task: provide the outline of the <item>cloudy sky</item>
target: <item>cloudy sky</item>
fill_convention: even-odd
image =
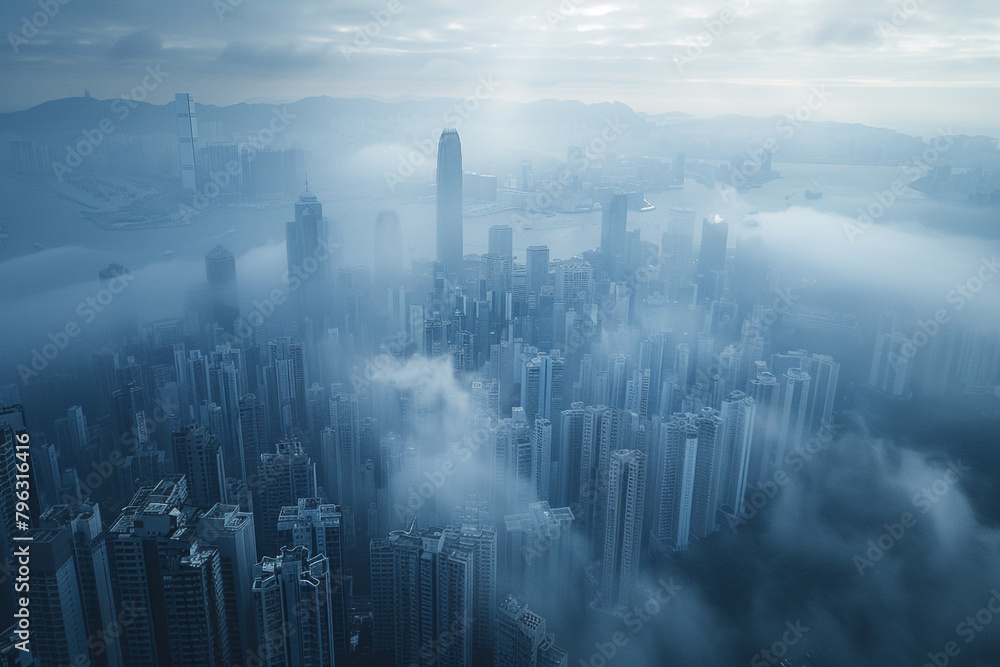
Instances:
[[[0,55],[5,91],[0,111],[23,109],[50,99],[81,95],[85,86],[99,99],[126,95],[142,78],[146,64],[160,64],[172,83],[155,91],[149,101],[164,103],[178,90],[192,91],[200,102],[286,101],[314,95],[377,97],[469,95],[481,75],[501,82],[498,97],[518,101],[552,98],[591,101],[619,100],[648,113],[678,111],[707,116],[729,113],[753,115],[790,114],[808,99],[810,86],[824,86],[833,94],[814,118],[875,124],[926,135],[949,123],[960,132],[1000,134],[995,109],[1000,97],[1000,7],[995,0],[837,0],[732,0],[728,2],[600,2],[593,0],[516,0],[480,5],[454,0],[291,0],[279,3],[260,0],[173,0],[167,3],[126,0],[10,0],[0,10],[5,39]],[[46,1],[58,9],[51,18],[36,13]]]

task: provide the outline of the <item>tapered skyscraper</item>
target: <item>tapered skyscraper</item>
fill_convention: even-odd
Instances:
[[[461,275],[463,252],[462,186],[462,166],[461,143],[456,129],[444,129],[439,141],[437,160],[437,260],[443,264],[446,276],[457,277]]]

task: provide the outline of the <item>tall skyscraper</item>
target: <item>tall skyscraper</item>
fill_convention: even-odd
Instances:
[[[567,651],[555,645],[555,636],[551,633],[547,633],[545,619],[529,610],[526,603],[509,595],[499,606],[498,628],[495,655],[492,664],[496,667],[564,667],[568,664]]]
[[[197,526],[197,536],[202,543],[218,547],[223,581],[223,595],[229,627],[230,656],[234,656],[234,662],[242,663],[258,652],[257,634],[254,619],[254,606],[249,584],[252,580],[253,568],[258,561],[257,556],[253,518],[252,514],[240,511],[238,506],[219,504],[214,506],[199,519]]]
[[[700,432],[697,414],[683,413],[674,415],[661,429],[661,444],[659,458],[657,462],[655,511],[656,523],[652,528],[652,546],[660,551],[672,550],[677,551],[687,549],[697,517],[693,514],[700,436],[709,434]]]
[[[198,149],[198,133],[194,97],[189,93],[176,93],[175,98],[175,107],[177,122],[179,154],[182,187],[186,194],[194,194],[198,186],[196,154]]]
[[[154,487],[143,487],[108,530],[114,586],[123,609],[135,610],[135,619],[130,624],[122,624],[122,646],[124,663],[130,665],[199,665],[222,667],[231,665],[231,659],[221,562],[218,548],[199,543],[183,509],[187,499],[186,479],[181,476],[163,480]]]
[[[207,427],[192,423],[172,435],[172,442],[177,470],[186,477],[190,496],[190,502],[196,506],[207,509],[224,500],[225,496],[225,465],[220,441],[208,431]]]
[[[394,592],[394,612],[393,616],[395,664],[399,667],[432,664],[457,667],[490,663],[494,645],[496,566],[496,534],[493,528],[476,529],[470,526],[425,529],[418,531],[412,524],[409,530],[391,532],[385,545],[378,543],[382,553],[387,548],[392,555],[392,583],[388,581],[389,569],[381,566],[376,570],[373,558],[373,590],[384,591],[390,584]],[[385,635],[385,619],[383,615],[381,624],[376,616],[375,636]]]
[[[457,129],[445,129],[439,139],[437,159],[437,220],[436,225],[437,247],[437,261],[443,265],[446,275],[460,282],[463,266],[462,158],[461,145]]]
[[[338,664],[345,664],[349,661],[350,621],[347,605],[347,597],[350,580],[347,574],[346,553],[341,509],[338,505],[324,503],[321,498],[299,498],[296,505],[282,508],[277,525],[279,543],[285,547],[306,547],[311,554],[325,556],[328,564],[330,587],[329,593],[335,658]]]
[[[759,481],[772,480],[775,472],[783,465],[787,452],[797,446],[808,432],[808,413],[811,381],[810,374],[799,368],[788,368],[780,379],[777,404],[773,408],[772,418],[774,422],[775,437],[768,440],[764,452]]]
[[[638,574],[638,567],[641,554],[642,530],[646,472],[646,455],[638,450],[617,450],[611,453],[608,471],[606,514],[604,525],[601,591],[601,605],[606,611],[621,612],[627,608]]]
[[[77,572],[73,560],[68,531],[64,528],[52,529],[34,529],[28,533],[30,537],[30,578],[31,648],[32,654],[39,664],[52,665],[76,664],[80,658],[89,657],[85,634],[86,628],[81,621],[84,617]]]
[[[123,665],[119,637],[105,631],[114,625],[117,615],[113,592],[108,551],[98,505],[85,503],[78,505],[55,505],[46,510],[41,517],[41,527],[51,530],[66,530],[70,539],[70,544],[80,596],[82,612],[82,627],[88,642],[87,651],[93,664],[99,667],[118,667]]]
[[[501,257],[506,257],[512,261],[513,257],[513,230],[509,225],[503,224],[501,225],[494,225],[489,228],[488,245],[488,252]]]
[[[626,194],[616,194],[604,207],[602,214],[601,244],[600,249],[605,264],[605,268],[611,280],[616,281],[620,280],[624,277],[626,256],[626,233],[628,198]]]
[[[542,286],[548,284],[549,274],[549,247],[542,245],[532,245],[527,248],[526,262],[527,280],[527,290],[534,293],[536,297],[540,294]]]
[[[238,433],[238,440],[243,466],[238,472],[242,477],[243,483],[248,483],[250,477],[256,473],[256,467],[260,460],[260,455],[266,451],[267,433],[266,413],[264,403],[253,394],[247,394],[240,397],[238,405],[239,414]]]
[[[331,607],[329,563],[325,555],[319,554],[312,556],[306,546],[283,547],[277,557],[264,557],[261,563],[255,565],[252,592],[255,608],[261,663],[262,667],[312,667],[316,665],[334,665],[334,646],[333,615]]]
[[[668,214],[667,231],[662,235],[660,278],[667,281],[668,290],[686,285],[690,278],[694,268],[693,257],[693,239],[696,216],[694,209],[684,208],[671,208]]]
[[[719,486],[718,509],[725,515],[732,517],[739,516],[743,511],[753,440],[756,407],[754,399],[742,392],[737,391],[730,394],[722,403],[721,414],[723,432],[720,444]]]
[[[546,587],[558,588],[567,581],[567,577],[573,562],[573,553],[570,532],[574,518],[572,510],[568,507],[552,508],[547,501],[528,504],[528,512],[508,515],[503,519],[506,531],[503,559],[503,584],[505,589],[526,595]]]
[[[699,299],[706,299],[713,300],[719,298],[722,289],[721,276],[725,272],[729,225],[717,215],[711,221],[707,218],[703,219],[698,268],[698,273],[701,278],[701,289],[699,293]]]
[[[325,307],[330,301],[324,295],[338,268],[338,257],[334,256],[336,244],[330,242],[329,222],[323,217],[322,205],[316,196],[306,188],[294,205],[294,220],[285,223],[287,267],[289,285],[297,285],[290,297],[297,318],[305,333],[304,323],[307,318],[312,334],[318,336],[322,329],[327,311]]]
[[[239,299],[238,295],[235,258],[232,253],[221,245],[217,245],[205,255],[206,276],[212,321],[217,323],[229,332],[234,334],[234,323],[239,317]]]
[[[278,546],[277,524],[283,507],[297,505],[299,498],[317,497],[316,465],[304,451],[299,441],[281,441],[275,445],[275,452],[261,455],[257,473],[257,481],[254,486],[254,511],[258,537],[259,553],[277,553]]]

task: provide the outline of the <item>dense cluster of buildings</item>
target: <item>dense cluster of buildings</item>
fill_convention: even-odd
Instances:
[[[345,263],[338,226],[307,189],[286,229],[287,282],[249,310],[239,299],[235,257],[222,246],[207,252],[204,288],[191,291],[183,317],[143,324],[114,347],[91,354],[93,396],[54,421],[51,441],[36,427],[33,431],[33,650],[41,664],[146,665],[439,665],[566,666],[569,658],[557,639],[561,618],[537,614],[582,574],[589,617],[613,626],[635,602],[643,567],[711,535],[745,514],[748,491],[771,480],[808,438],[831,428],[841,367],[829,354],[772,348],[776,320],[767,262],[755,254],[732,258],[729,224],[720,218],[698,220],[691,209],[670,210],[659,247],[627,228],[628,196],[615,193],[603,210],[601,247],[566,261],[553,261],[546,246],[527,246],[524,265],[516,262],[511,226],[491,226],[486,254],[463,254],[461,145],[456,131],[444,131],[438,148],[437,258],[403,271],[398,215],[387,209],[374,222],[375,270]],[[401,379],[399,370],[418,357],[447,363],[461,399]],[[0,456],[11,457],[15,432],[25,428],[24,410],[6,406],[0,414]],[[904,381],[877,364],[894,340],[891,328],[881,333],[871,384],[894,394]],[[3,506],[1,547],[12,549],[13,513]],[[12,469],[0,467],[0,501],[11,504]],[[1,590],[5,614],[15,601],[9,572]],[[16,385],[0,390],[0,405],[20,403]],[[990,369],[974,383],[996,382]]]

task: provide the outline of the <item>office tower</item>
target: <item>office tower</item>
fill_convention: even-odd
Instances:
[[[545,619],[529,610],[526,602],[520,601],[512,596],[507,596],[499,607],[497,638],[494,659],[492,663],[495,667],[564,667],[568,664],[567,651],[556,646],[554,634],[546,632]]]
[[[393,619],[395,664],[399,667],[407,667],[412,664],[451,666],[489,664],[493,652],[494,638],[496,567],[496,534],[493,528],[476,529],[470,526],[422,529],[418,532],[412,524],[407,531],[394,531],[388,536],[387,547],[392,556],[392,583],[388,581],[388,568],[373,569],[373,589],[383,591],[391,585],[394,595]],[[386,632],[384,617],[382,624],[376,619],[376,636]],[[450,641],[438,641],[445,636]]]
[[[604,405],[584,407],[582,431],[582,442],[580,458],[579,501],[581,510],[578,517],[584,525],[589,539],[593,541],[599,539],[596,531],[599,484],[603,484],[602,478],[607,472],[606,466],[609,452],[615,449],[617,433],[614,427],[615,417],[614,410]]]
[[[610,202],[604,206],[602,213],[601,243],[600,248],[606,271],[612,281],[618,281],[623,279],[625,271],[626,231],[628,200],[627,195],[617,194],[612,197]]]
[[[611,354],[608,358],[608,396],[607,403],[610,407],[621,409],[625,408],[625,401],[627,390],[627,384],[629,379],[630,361],[629,356],[624,354]]]
[[[737,391],[732,393],[723,401],[720,415],[723,423],[719,449],[719,482],[718,509],[722,514],[732,517],[739,516],[743,512],[753,441],[756,407],[754,399],[742,392]]]
[[[307,334],[304,320],[309,319],[309,329],[316,337],[323,329],[326,312],[325,305],[329,302],[326,292],[339,264],[339,258],[333,255],[337,252],[336,244],[329,241],[329,223],[323,216],[322,205],[314,194],[307,187],[294,205],[294,220],[285,223],[287,270],[289,286],[295,285],[294,293],[290,295],[290,300],[303,335]]]
[[[650,371],[648,369],[634,371],[626,386],[626,396],[624,406],[625,411],[635,413],[639,418],[644,420],[648,417],[649,405],[650,383]]]
[[[660,392],[664,375],[670,365],[667,354],[668,347],[666,334],[657,333],[644,339],[640,346],[639,369],[649,371],[649,379],[648,384],[649,388],[647,401],[650,411],[654,412],[658,411],[660,402]]]
[[[225,494],[225,468],[220,440],[212,435],[205,426],[193,423],[173,433],[172,442],[176,468],[187,480],[191,504],[206,509],[224,500]]]
[[[361,489],[360,470],[362,462],[360,449],[359,410],[357,396],[353,394],[339,393],[330,399],[329,404],[330,429],[321,436],[325,483],[325,487],[332,500],[354,512],[363,510],[358,501],[358,495]]]
[[[256,628],[254,622],[254,606],[249,584],[252,580],[253,567],[258,562],[252,514],[241,511],[237,505],[225,505],[220,503],[215,505],[199,519],[197,526],[197,536],[201,543],[218,547],[223,585],[223,595],[229,627],[230,656],[239,656],[241,663],[258,652]]]
[[[299,498],[296,505],[282,508],[277,524],[278,540],[283,547],[305,547],[309,553],[324,556],[327,560],[330,584],[329,592],[335,657],[338,664],[348,664],[350,648],[350,618],[348,614],[347,599],[349,592],[350,578],[347,573],[343,518],[340,506],[324,503],[320,497]]]
[[[83,454],[88,442],[88,430],[87,421],[82,409],[78,404],[69,408],[67,412],[67,416],[69,435],[69,439],[68,443],[70,447],[74,457],[79,457]]]
[[[608,469],[606,516],[604,523],[601,592],[601,605],[606,610],[621,613],[627,608],[638,574],[638,567],[641,554],[641,543],[646,475],[646,455],[638,450],[616,450],[611,453]]]
[[[799,445],[807,434],[811,378],[807,372],[799,368],[788,368],[779,380],[777,402],[770,417],[774,420],[775,437],[766,441],[759,481],[771,480],[774,474],[783,464],[787,452]]]
[[[527,248],[526,260],[527,290],[538,295],[544,285],[548,285],[549,271],[549,257],[550,255],[548,247],[543,245],[532,245]]]
[[[717,529],[718,481],[720,473],[717,458],[722,421],[716,411],[706,408],[700,414],[686,413],[675,414],[660,428],[661,445],[657,460],[655,510],[656,522],[651,531],[653,549],[659,551],[680,551],[688,548],[690,541],[701,538]]]
[[[30,599],[31,627],[30,644],[33,657],[41,664],[50,665],[75,664],[81,657],[85,659],[89,656],[85,634],[85,628],[81,621],[84,617],[79,585],[67,530],[63,528],[53,529],[33,529],[28,534],[31,539],[30,546]]]
[[[240,317],[235,258],[232,253],[221,245],[217,245],[205,255],[206,276],[212,321],[219,324],[230,333],[234,333],[234,322]]]
[[[304,451],[299,441],[281,441],[275,445],[275,452],[261,455],[257,473],[257,483],[253,486],[255,523],[258,535],[258,551],[263,554],[278,553],[277,523],[283,507],[297,505],[298,499],[317,496],[316,470],[315,465]]]
[[[436,225],[437,247],[437,261],[443,265],[446,276],[459,282],[462,274],[463,248],[462,175],[462,156],[459,136],[456,129],[445,129],[439,139],[437,159],[437,221]]]
[[[779,376],[783,375],[789,368],[798,368],[806,372],[811,377],[807,409],[806,428],[807,432],[812,433],[819,431],[823,424],[831,422],[839,375],[840,365],[829,356],[809,353],[803,350],[772,355],[771,372]]]
[[[561,590],[574,560],[570,532],[574,518],[573,511],[569,507],[553,508],[546,501],[528,504],[527,512],[507,515],[503,518],[506,530],[504,556],[504,583],[507,589],[525,594],[549,588]]]
[[[136,611],[134,621],[121,627],[123,660],[126,665],[172,664],[223,667],[232,664],[219,549],[199,543],[183,509],[187,499],[186,481],[182,475],[162,480],[154,487],[143,487],[109,529],[109,546],[116,597],[122,608]]]
[[[728,223],[723,220],[719,216],[715,216],[711,221],[707,218],[703,219],[698,267],[698,272],[702,279],[699,298],[712,300],[716,299],[721,295],[722,285],[720,279],[726,268],[726,252],[728,240]]]
[[[85,653],[95,666],[119,667],[123,665],[119,637],[105,631],[116,622],[116,609],[113,592],[108,550],[98,505],[85,503],[78,505],[54,505],[42,514],[40,521],[42,527],[49,530],[65,530],[69,536],[71,553],[75,568],[76,580],[79,587],[83,623],[73,620],[81,626],[88,645]]]
[[[550,497],[552,426],[550,420],[539,417],[535,419],[531,437],[532,455],[532,483],[535,499],[548,501]]]
[[[512,266],[513,256],[513,230],[509,225],[503,224],[501,225],[494,225],[489,228],[488,245],[488,252],[499,257],[506,257],[508,260],[508,266]]]
[[[264,403],[251,393],[240,397],[238,407],[239,412],[238,437],[239,449],[243,466],[238,472],[243,482],[248,483],[251,476],[255,474],[257,465],[260,460],[260,456],[267,448],[267,434],[266,415]]]
[[[501,420],[497,426],[491,429],[491,472],[493,483],[493,501],[491,505],[495,516],[500,516],[533,500],[534,490],[533,482],[535,478],[532,440],[529,427],[523,408],[513,408],[512,417]]]
[[[557,505],[575,505],[579,502],[580,490],[581,459],[583,444],[584,404],[580,402],[573,402],[569,410],[563,410],[560,416],[561,421],[559,438],[556,442],[556,450],[553,456],[553,460],[558,466],[558,486],[555,492],[555,501]]]
[[[525,361],[522,367],[521,380],[521,405],[524,409],[527,420],[529,424],[534,422],[535,416],[550,419],[561,412],[562,406],[563,381],[565,362],[554,349],[550,354],[541,353]]]
[[[717,411],[705,406],[694,421],[698,431],[698,442],[694,475],[694,482],[691,507],[690,537],[694,539],[701,539],[718,530],[717,513],[719,490],[720,462],[719,453],[723,422]]]
[[[265,389],[264,401],[268,409],[268,431],[270,440],[289,439],[306,432],[308,425],[304,348],[303,343],[293,343],[290,338],[285,337],[278,340],[272,340],[267,345],[267,363],[264,369]]]
[[[196,156],[198,145],[198,133],[195,106],[193,95],[189,93],[176,93],[175,98],[175,108],[177,123],[180,168],[182,188],[186,194],[194,195],[198,187],[198,178]]]
[[[381,285],[394,285],[404,273],[401,230],[398,213],[393,209],[384,209],[379,211],[376,218],[374,234],[374,269],[377,282]]]
[[[389,540],[385,538],[373,538],[370,543],[370,559],[372,598],[373,640],[373,650],[378,654],[384,655],[393,652],[395,644],[395,630],[394,611],[395,607],[394,564],[393,550],[389,547]]]
[[[260,564],[255,565],[252,586],[261,662],[263,667],[311,667],[317,665],[334,665],[333,613],[331,607],[329,562],[323,554],[311,556],[306,546],[283,547],[277,557],[265,556]]]

